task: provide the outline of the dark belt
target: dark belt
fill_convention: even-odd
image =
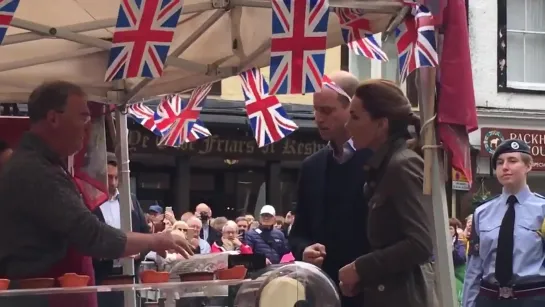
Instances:
[[[492,299],[496,299],[500,300],[507,299],[511,299],[536,296],[545,295],[545,280],[544,282],[532,283],[519,285],[515,285],[506,287],[501,287],[498,285],[485,282],[481,282],[480,293],[478,294],[486,296]]]

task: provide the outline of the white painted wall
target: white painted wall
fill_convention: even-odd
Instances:
[[[473,75],[476,99],[476,103],[478,107],[537,110],[545,110],[545,98],[543,95],[502,93],[497,93],[497,44],[498,18],[498,8],[497,1],[493,0],[469,0],[469,27],[471,55],[473,70]]]

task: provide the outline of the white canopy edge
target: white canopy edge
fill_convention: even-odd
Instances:
[[[111,37],[115,27],[119,3],[111,0],[52,0],[46,1],[32,0],[21,2],[0,49],[0,102],[25,102],[33,89],[45,80],[67,80],[78,84],[86,90],[90,100],[106,103],[122,104],[131,101],[137,101],[157,95],[186,91],[200,85],[236,75],[249,68],[268,66],[270,45],[271,21],[271,0],[186,0],[181,18],[177,27],[162,78],[153,79],[135,78],[112,82],[104,82]],[[330,0],[330,7],[341,7],[365,10],[375,32],[393,31],[407,11],[403,3],[396,0],[373,1],[369,0]],[[343,44],[337,16],[332,12],[329,19],[328,48]]]

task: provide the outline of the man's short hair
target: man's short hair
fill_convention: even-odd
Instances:
[[[118,165],[117,161],[117,157],[116,157],[115,153],[107,152],[107,164],[112,166],[117,167]]]
[[[240,216],[238,217],[237,217],[235,221],[237,222],[235,223],[241,222],[239,221],[243,221],[247,222],[247,220],[245,216]]]
[[[86,96],[84,91],[79,85],[64,81],[53,81],[44,83],[36,88],[30,95],[28,103],[28,115],[31,122],[34,123],[39,121],[45,119],[49,111],[63,112],[67,103],[68,97],[73,95]]]

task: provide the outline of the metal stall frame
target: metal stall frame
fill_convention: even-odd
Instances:
[[[453,266],[450,259],[452,248],[448,243],[447,207],[443,177],[441,173],[443,162],[439,159],[437,141],[433,127],[436,111],[433,96],[435,92],[435,78],[436,68],[426,68],[418,70],[419,90],[419,101],[425,138],[424,150],[426,157],[426,168],[430,170],[427,180],[432,183],[429,198],[433,204],[434,230],[437,282],[436,289],[438,293],[440,307],[456,307]],[[264,8],[271,8],[271,0],[196,0],[184,6],[182,14],[188,14],[209,11],[215,11],[181,43],[172,47],[165,65],[190,71],[196,75],[206,76],[206,80],[210,82],[236,75],[249,68],[252,62],[271,48],[269,39],[248,55],[239,51],[244,49],[242,45],[232,52],[240,59],[238,65],[222,67],[231,57],[220,59],[214,63],[202,64],[180,58],[182,54],[202,36],[215,23],[226,13],[237,7]],[[6,36],[1,47],[48,38],[56,38],[78,43],[86,47],[73,51],[58,52],[50,55],[40,55],[27,59],[0,63],[0,72],[44,64],[71,58],[86,56],[110,50],[112,42],[81,33],[85,32],[115,27],[116,18],[103,19],[60,27],[54,27],[15,17],[9,26],[26,30],[30,32]],[[135,96],[150,83],[151,79],[144,79],[130,87],[125,81],[113,81],[106,97],[90,95],[89,100],[118,105],[116,112],[116,137],[118,144],[116,152],[118,158],[121,176],[120,196],[122,229],[127,231],[131,230],[130,179],[126,105],[134,100]],[[385,40],[402,21],[408,10],[403,1],[367,0],[329,0],[330,7],[361,9],[371,13],[383,13],[391,16],[386,32],[381,35]],[[231,26],[233,38],[240,34],[240,18],[234,18]],[[126,261],[125,266],[130,272],[135,272],[131,261]],[[16,85],[28,88],[32,86],[23,81]],[[126,306],[134,306],[134,300],[126,300]]]

